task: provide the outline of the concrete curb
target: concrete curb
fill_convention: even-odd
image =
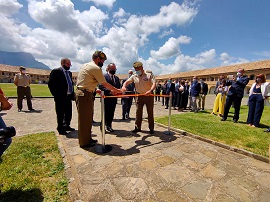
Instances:
[[[180,129],[170,128],[172,132],[173,131],[182,134],[182,135],[197,139],[203,141],[220,147],[237,153],[250,157],[254,158],[254,159],[262,161],[268,163],[270,163],[270,162],[269,158],[256,154],[253,153],[245,150],[241,149],[222,143],[209,139],[193,134]],[[164,128],[168,128],[168,126],[158,123],[155,122],[155,124]]]

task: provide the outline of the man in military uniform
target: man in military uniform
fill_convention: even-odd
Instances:
[[[75,96],[77,109],[78,113],[78,134],[79,144],[81,148],[85,148],[89,147],[94,146],[97,140],[92,139],[92,134],[91,128],[92,130],[93,116],[94,98],[93,94],[97,85],[98,84],[102,84],[106,88],[116,93],[122,93],[121,90],[114,87],[106,81],[102,73],[101,69],[105,60],[107,59],[106,55],[101,51],[95,51],[92,57],[92,61],[83,65],[79,72],[77,80]]]
[[[24,96],[26,96],[27,102],[28,110],[33,111],[31,99],[31,91],[30,86],[31,80],[30,75],[26,74],[26,70],[25,68],[21,66],[19,70],[21,72],[16,74],[14,79],[14,83],[17,87],[17,102],[18,112],[21,112],[23,105],[22,107],[22,103]]]
[[[155,90],[156,86],[155,78],[152,72],[152,71],[143,69],[143,64],[140,62],[134,62],[133,66],[136,72],[136,74],[134,74],[128,79],[124,83],[122,87],[122,91],[126,91],[126,89],[127,85],[133,82],[135,85],[136,92],[139,94],[143,94],[145,96],[139,96],[137,100],[136,107],[136,112],[135,129],[131,132],[136,133],[141,131],[142,117],[143,106],[146,105],[148,116],[148,122],[150,131],[150,135],[154,133],[154,118],[153,114],[154,100],[154,96],[146,96],[152,94],[152,91]]]

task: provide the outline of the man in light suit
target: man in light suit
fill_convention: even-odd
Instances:
[[[117,98],[106,98],[105,100],[104,98],[105,112],[105,124],[106,128],[105,129],[109,132],[114,132],[114,130],[112,128],[112,123],[116,106],[117,102]],[[116,88],[119,89],[120,87],[120,81],[118,77],[116,76],[115,75],[116,71],[116,67],[114,63],[110,63],[107,67],[108,72],[104,74],[105,80],[110,84]],[[115,92],[106,88],[102,85],[99,85],[99,89],[103,91],[105,96],[110,96],[115,95]]]
[[[226,82],[226,86],[231,86],[227,94],[226,102],[225,106],[224,115],[221,120],[221,121],[225,121],[227,118],[232,103],[234,103],[234,113],[233,122],[236,124],[239,118],[239,117],[241,102],[244,94],[244,90],[246,86],[249,82],[249,78],[243,75],[244,73],[244,69],[238,69],[237,72],[237,77],[232,80],[229,80]]]
[[[48,84],[51,93],[54,97],[56,114],[57,116],[57,129],[59,133],[63,135],[67,135],[67,131],[74,131],[75,129],[70,127],[71,117],[72,119],[72,100],[74,100],[74,93],[72,77],[72,73],[69,71],[71,64],[70,60],[67,58],[62,58],[61,61],[61,67],[53,69],[50,74]]]

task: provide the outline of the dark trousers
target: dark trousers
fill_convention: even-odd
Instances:
[[[57,124],[58,124],[57,128],[58,132],[60,130],[64,130],[64,126],[70,126],[70,124],[72,116],[72,99],[71,95],[67,95],[66,97],[62,97],[59,99],[55,98],[55,107],[57,118]]]
[[[257,127],[259,126],[260,120],[263,112],[264,106],[264,100],[261,94],[252,94],[249,98],[249,103],[248,101],[249,109],[248,114],[247,123],[251,124]]]
[[[122,106],[122,118],[124,118],[129,117],[130,111],[130,109],[132,105],[133,97],[129,97],[127,98],[122,98],[121,102]]]
[[[187,108],[188,100],[188,93],[183,93],[182,96],[182,105],[185,110]]]
[[[165,97],[165,105],[167,109],[169,107],[169,103],[170,97]],[[171,106],[174,106],[174,98],[175,98],[174,94],[172,94],[172,98],[171,101],[172,99],[171,103],[172,101]]]
[[[143,110],[143,106],[146,105],[147,112],[148,116],[148,120],[149,128],[150,130],[154,130],[154,118],[153,114],[154,102],[154,97],[150,96],[139,96],[137,100],[136,107],[136,113],[135,128],[141,129],[142,121]]]
[[[233,102],[234,104],[234,114],[233,119],[238,121],[239,117],[240,108],[242,99],[242,97],[238,97],[235,95],[229,95],[231,96],[227,96],[226,101],[224,112],[224,119],[227,119],[228,114],[231,106],[232,104]]]
[[[5,150],[9,147],[12,142],[12,138],[5,138],[3,142],[0,143],[0,157],[1,157]],[[0,129],[5,128],[6,128],[6,125],[4,121],[0,115]]]
[[[160,93],[161,92],[156,92],[155,97],[155,101],[160,101],[160,95],[159,97]]]
[[[112,127],[112,123],[114,116],[116,106],[117,102],[117,98],[106,98],[105,100],[104,98],[105,116],[105,125],[108,127]]]
[[[27,105],[29,110],[32,109],[31,94],[31,90],[29,86],[27,87],[17,86],[17,96],[18,94],[17,101],[17,105],[18,109],[22,109],[23,107],[22,103],[25,95],[26,98],[27,100]]]

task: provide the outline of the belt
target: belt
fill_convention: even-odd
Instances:
[[[17,86],[19,87],[26,88],[30,86],[28,86]]]
[[[90,91],[86,89],[79,87],[77,87],[77,90],[86,91],[90,93],[93,93],[95,91]]]
[[[253,91],[253,94],[263,94],[261,93],[254,93]]]

